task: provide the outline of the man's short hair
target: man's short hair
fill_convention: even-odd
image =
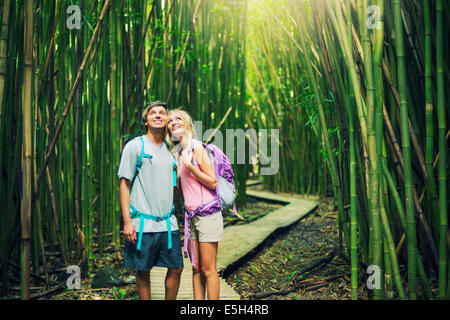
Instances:
[[[167,110],[168,108],[167,103],[159,100],[153,102],[149,102],[147,103],[147,107],[162,106]]]

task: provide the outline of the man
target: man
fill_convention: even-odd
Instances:
[[[165,300],[175,300],[178,292],[183,263],[177,220],[173,208],[173,188],[175,181],[173,156],[164,141],[167,125],[167,106],[164,102],[158,101],[148,105],[143,112],[142,119],[147,131],[145,135],[135,138],[126,144],[123,151],[118,172],[120,183],[120,202],[124,225],[125,246],[124,259],[125,267],[136,268],[136,283],[140,300],[150,300],[150,271],[153,266],[167,267],[168,269],[165,281]]]

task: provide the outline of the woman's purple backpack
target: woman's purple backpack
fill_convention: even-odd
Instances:
[[[203,144],[208,154],[215,171],[217,183],[216,188],[213,192],[220,203],[222,210],[223,211],[233,207],[233,213],[237,214],[235,203],[236,194],[235,187],[234,179],[234,175],[231,163],[226,155],[220,148],[213,144]]]
[[[215,203],[205,203],[201,205],[195,210],[191,214],[205,216],[216,212],[219,208],[224,214],[228,209],[232,209],[233,213],[242,219],[243,219],[237,212],[235,204],[236,193],[234,179],[233,169],[231,163],[225,153],[220,148],[213,144],[207,144],[200,142],[207,152],[210,160],[214,169],[217,182],[215,189],[209,189],[215,198]],[[190,149],[193,150],[193,145]]]

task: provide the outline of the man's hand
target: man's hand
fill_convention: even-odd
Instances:
[[[125,239],[134,244],[137,239],[136,232],[134,226],[131,220],[130,213],[130,181],[125,178],[121,178],[119,190],[120,190],[120,202],[122,214],[123,215],[124,227],[123,233],[125,237]]]
[[[134,244],[136,242],[137,238],[135,228],[133,224],[131,222],[124,225],[124,229],[123,233],[127,241]]]

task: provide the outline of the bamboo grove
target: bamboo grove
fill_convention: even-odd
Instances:
[[[346,0],[274,1],[255,1],[249,9],[249,26],[255,26],[253,37],[248,39],[248,79],[255,78],[247,87],[255,104],[253,122],[256,126],[281,127],[282,133],[280,157],[281,169],[278,175],[264,177],[266,186],[276,191],[317,192],[326,196],[328,180],[337,206],[341,254],[347,255],[351,268],[352,298],[357,299],[358,289],[367,285],[361,278],[365,273],[372,274],[378,266],[381,284],[373,289],[374,299],[417,299],[420,291],[420,298],[450,298],[450,268],[448,254],[450,239],[447,210],[447,186],[448,122],[449,80],[448,55],[449,3],[445,1],[386,1]]]
[[[234,111],[225,120],[223,128],[241,127],[245,89],[245,1],[217,1],[205,0],[181,1],[108,0],[100,1],[33,0],[21,1],[3,0],[2,5],[2,21],[0,93],[1,141],[0,165],[2,169],[1,200],[3,207],[0,215],[2,296],[19,281],[10,276],[21,270],[22,298],[30,298],[29,280],[53,287],[49,275],[70,265],[80,265],[83,275],[92,270],[94,263],[107,252],[118,251],[121,243],[117,172],[122,148],[129,139],[142,133],[141,112],[146,103],[157,99],[167,101],[171,107],[183,107],[201,122],[203,129],[215,128],[231,105]],[[245,168],[236,168],[238,188],[245,187]],[[79,28],[69,27],[76,24],[77,12],[70,9],[75,4],[79,9]],[[55,251],[61,265],[54,265]]]
[[[117,172],[122,148],[128,140],[142,133],[141,112],[147,101],[166,100],[171,107],[184,107],[201,126],[204,140],[208,137],[205,130],[217,128],[225,135],[226,129],[279,129],[280,161],[278,174],[261,177],[266,187],[274,191],[333,196],[338,214],[339,246],[341,255],[348,258],[353,300],[368,291],[375,299],[450,299],[450,239],[447,210],[448,183],[447,178],[449,77],[449,3],[444,0],[177,0],[27,0],[21,1],[1,0],[0,73],[0,200],[3,205],[0,215],[1,295],[17,294],[19,284],[22,298],[30,299],[30,283],[53,288],[59,284],[51,275],[71,265],[80,265],[83,277],[93,270],[95,263],[106,254],[120,252],[121,243]],[[246,164],[234,166],[238,191],[238,207],[245,207],[245,185],[249,174],[258,175],[260,167]],[[367,271],[375,266],[379,272],[381,285],[365,292]]]

